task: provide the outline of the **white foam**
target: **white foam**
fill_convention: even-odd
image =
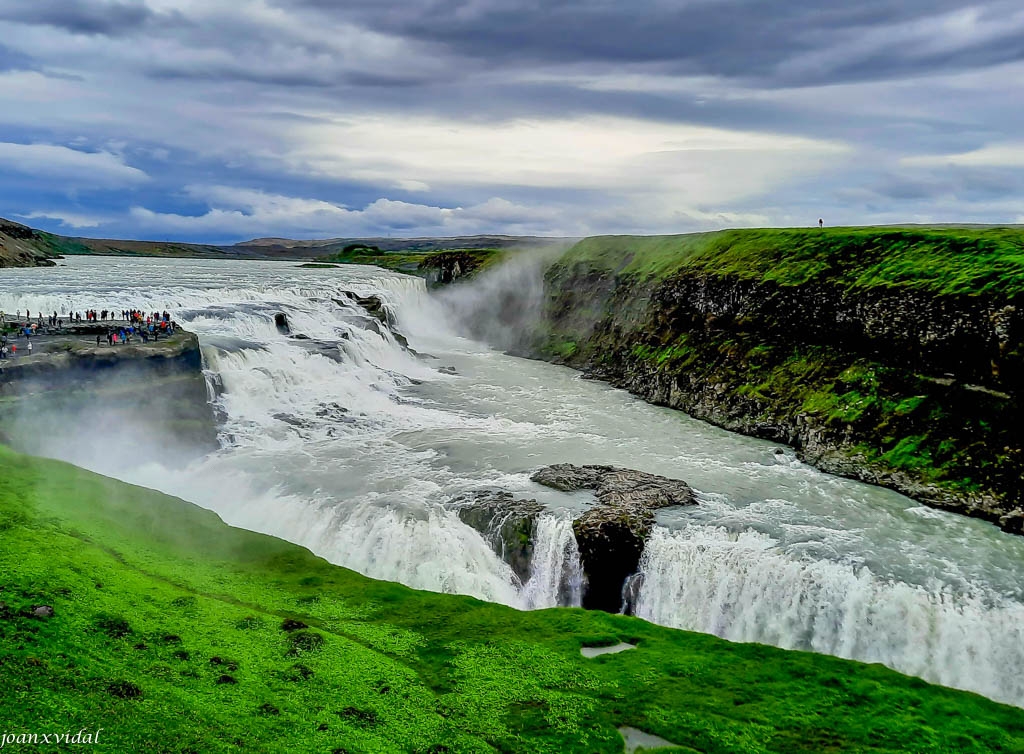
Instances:
[[[628,643],[619,643],[611,646],[593,647],[582,647],[580,651],[583,656],[589,659],[608,654],[617,654],[629,650],[636,649],[636,645]]]
[[[778,542],[766,534],[749,531],[734,534],[723,528],[694,525],[674,532],[656,528],[648,543],[640,566],[643,579],[636,614],[660,624],[709,633],[734,641],[766,643],[786,648],[809,650],[867,662],[876,662],[943,685],[976,691],[992,698],[1018,704],[1024,699],[1024,606],[989,592],[959,593],[942,584],[914,585],[878,578],[870,569],[826,559],[804,559],[782,551]]]

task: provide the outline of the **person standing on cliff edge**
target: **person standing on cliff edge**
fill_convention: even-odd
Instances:
[[[819,228],[822,228],[823,230],[823,219],[819,219]]]

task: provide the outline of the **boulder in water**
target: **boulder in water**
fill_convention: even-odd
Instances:
[[[365,323],[354,323],[365,329],[371,330],[383,336],[386,329],[400,346],[414,355],[418,355],[409,345],[408,339],[397,329],[397,322],[387,309],[383,300],[378,296],[360,297],[351,292],[343,292],[349,301],[355,303],[362,308],[372,319]],[[344,307],[346,302],[336,299],[332,299],[335,304]]]
[[[366,297],[361,297],[354,293],[346,290],[344,294],[349,300],[355,303],[362,308],[370,315],[385,324],[390,324],[388,314],[383,299],[377,295],[373,295]],[[339,305],[343,305],[343,303],[335,299],[335,303]]]
[[[274,324],[280,334],[290,334],[290,327],[286,315],[279,312],[274,315]]]
[[[360,297],[356,299],[356,303],[367,311],[371,315],[375,317],[384,323],[388,322],[383,300],[379,297],[374,295],[367,297]]]
[[[593,490],[599,503],[572,522],[587,583],[582,605],[587,608],[618,612],[622,604],[623,587],[629,577],[636,573],[646,541],[654,524],[655,511],[663,508],[696,504],[693,491],[685,482],[643,472],[607,466],[557,464],[542,469],[533,475],[533,481],[561,491]]]
[[[581,601],[584,608],[618,612],[622,606],[624,585],[635,574],[657,510],[669,507],[696,504],[693,490],[684,482],[642,472],[608,466],[559,464],[543,468],[533,475],[533,481],[563,491],[593,490],[597,504],[573,521],[573,530],[587,584]],[[483,534],[494,550],[510,565],[523,584],[528,580],[539,518],[545,507],[533,499],[516,499],[510,492],[486,491],[455,499],[453,503],[462,521]]]

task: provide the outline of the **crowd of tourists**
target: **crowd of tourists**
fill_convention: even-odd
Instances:
[[[169,312],[146,312],[140,309],[110,310],[99,310],[89,309],[84,312],[78,311],[59,314],[55,312],[45,316],[41,311],[34,318],[28,309],[23,313],[19,310],[12,316],[0,310],[0,359],[19,356],[18,340],[26,340],[19,353],[31,355],[33,351],[32,338],[44,335],[66,335],[65,326],[99,323],[105,324],[105,338],[108,345],[130,344],[134,338],[144,343],[173,335],[176,326]],[[103,333],[96,333],[96,345],[100,347],[104,338]]]

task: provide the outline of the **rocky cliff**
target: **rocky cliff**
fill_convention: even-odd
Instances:
[[[425,278],[429,286],[436,287],[447,285],[470,277],[496,260],[500,258],[500,253],[495,250],[476,250],[470,251],[461,250],[457,251],[445,251],[428,255],[419,263],[416,273]]]
[[[546,270],[542,320],[520,349],[525,353],[573,366],[659,404],[670,406],[729,429],[795,446],[803,458],[824,470],[895,488],[927,504],[982,517],[1020,533],[1024,498],[1020,395],[1024,363],[1024,233],[1012,230],[818,230],[811,231],[739,231],[668,238],[588,238]]]
[[[0,441],[30,452],[85,461],[98,454],[157,456],[183,461],[217,448],[216,421],[202,369],[202,357],[197,336],[179,329],[173,338],[153,343],[116,346],[94,346],[94,335],[79,333],[56,338],[38,337],[35,355],[0,360]],[[26,342],[13,340],[23,354]]]

